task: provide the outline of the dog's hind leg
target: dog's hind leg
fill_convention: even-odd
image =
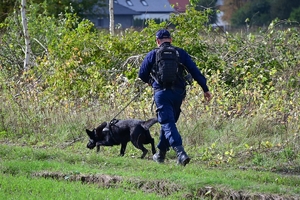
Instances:
[[[153,156],[156,152],[155,143],[154,138],[152,138],[149,130],[146,130],[145,133],[145,139],[143,143],[146,144],[151,144],[151,148]]]
[[[138,149],[139,149],[143,152],[140,158],[143,159],[146,155],[148,152],[148,150],[144,147],[143,143],[144,145],[144,139],[145,139],[142,134],[138,134],[140,135],[136,138],[131,138],[131,141],[134,146]]]
[[[148,151],[145,147],[143,151],[142,149],[143,153],[142,156],[139,158],[143,159],[146,155],[148,152]]]
[[[134,145],[136,147],[141,150],[142,150],[143,153],[142,154],[140,158],[143,159],[146,155],[148,152],[148,151],[144,146],[145,142],[145,138],[143,134],[139,134],[139,136],[135,142],[132,142]]]
[[[135,147],[139,149],[143,152],[140,158],[143,159],[146,155],[148,152],[148,151],[144,146],[145,142],[147,138],[146,137],[145,129],[141,126],[143,125],[137,125],[133,131],[132,131],[130,135],[130,139],[132,143]]]

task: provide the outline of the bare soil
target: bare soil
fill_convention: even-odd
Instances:
[[[101,188],[114,188],[121,187],[122,182],[123,183],[122,187],[126,187],[126,183],[130,184],[131,190],[133,187],[138,190],[148,193],[155,193],[163,197],[167,197],[173,193],[182,190],[184,190],[183,186],[179,185],[166,181],[159,180],[155,181],[149,181],[134,179],[130,179],[126,180],[120,176],[100,175],[68,174],[64,174],[59,172],[49,172],[45,171],[32,174],[33,177],[37,177],[50,178],[57,180],[64,181],[76,181],[80,182],[84,184],[93,184],[97,185]],[[226,190],[218,188],[208,187],[199,188],[191,193],[186,192],[182,197],[184,199],[208,199],[241,200],[299,200],[299,197],[291,197],[269,194],[258,194],[241,191]]]

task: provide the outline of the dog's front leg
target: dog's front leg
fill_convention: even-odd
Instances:
[[[96,151],[97,153],[100,152],[100,145],[98,145],[96,146],[97,150]]]
[[[125,143],[121,143],[120,156],[124,156],[127,144],[127,142]]]

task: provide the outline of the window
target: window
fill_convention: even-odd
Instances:
[[[148,6],[148,2],[147,4],[146,0],[140,0],[140,1],[144,6]]]
[[[126,2],[129,6],[133,6],[133,2],[132,4],[131,0],[126,0]]]

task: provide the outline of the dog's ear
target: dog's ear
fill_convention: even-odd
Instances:
[[[91,138],[93,138],[94,134],[94,132],[87,129],[86,130],[87,135]]]
[[[104,122],[100,124],[96,129],[97,131],[100,130],[102,131],[107,125],[107,122]]]
[[[96,134],[99,136],[97,137],[101,137],[102,133],[102,130],[107,126],[107,122],[103,122],[103,123],[99,125],[96,129]]]

